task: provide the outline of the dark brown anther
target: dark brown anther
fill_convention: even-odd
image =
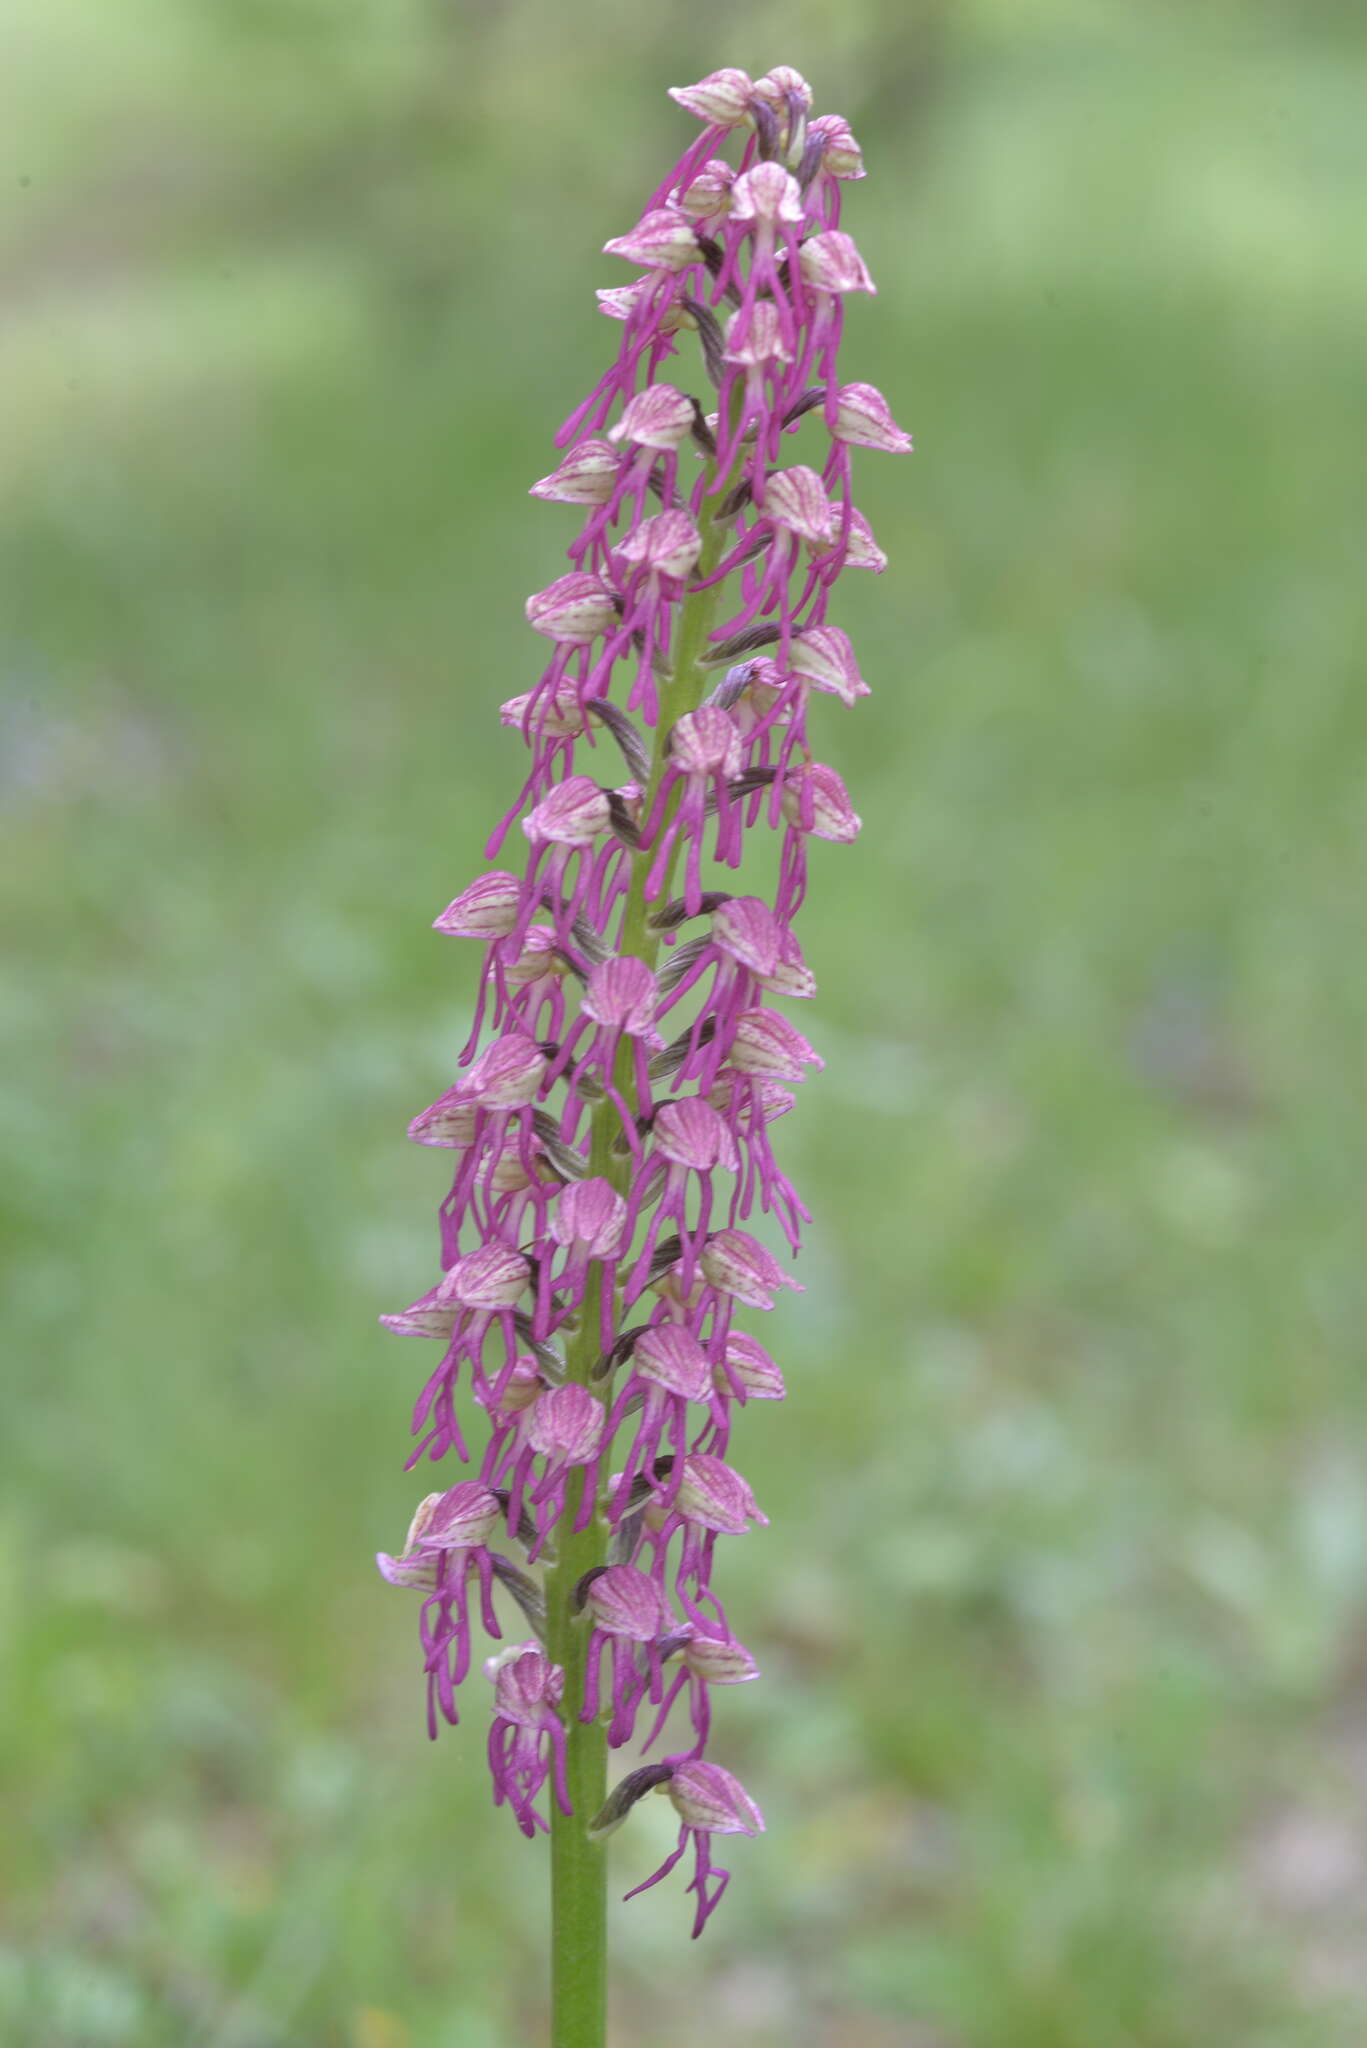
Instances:
[[[705,265],[713,279],[719,276],[724,265],[725,258],[722,246],[712,238],[699,233],[695,236]],[[742,294],[739,286],[734,281],[725,288],[724,296],[728,303],[736,308],[741,304]]]
[[[693,439],[705,455],[712,458],[716,453],[716,442],[697,397],[690,397],[694,412],[694,417],[691,431]]]
[[[758,766],[746,770],[728,784],[729,794],[734,798],[741,798],[757,790],[772,786],[776,776],[775,768]]]
[[[608,799],[610,825],[614,833],[629,849],[636,850],[640,845],[640,835],[638,827],[631,817],[625,801],[617,791],[604,789],[603,793]]]
[[[658,1786],[668,1783],[675,1776],[676,1764],[662,1762],[642,1766],[627,1775],[613,1788],[602,1808],[589,1824],[587,1831],[590,1840],[599,1841],[611,1834],[621,1825],[635,1804],[644,1796]]]
[[[630,1357],[637,1341],[650,1325],[642,1324],[621,1331],[610,1350],[601,1357],[591,1373],[591,1379],[596,1382],[608,1377]]]
[[[594,698],[586,701],[585,711],[605,726],[617,744],[632,778],[642,786],[648,781],[650,769],[649,756],[635,724],[622,708],[607,698]]]
[[[591,1567],[577,1582],[570,1593],[570,1609],[576,1613],[582,1613],[585,1606],[588,1592],[593,1583],[609,1568],[605,1565]]]
[[[543,1375],[553,1384],[558,1385],[564,1382],[567,1370],[565,1358],[547,1341],[533,1337],[531,1318],[523,1311],[516,1311],[514,1315],[514,1327],[517,1334],[530,1351]]]
[[[668,931],[677,929],[693,915],[710,915],[732,898],[728,892],[710,891],[702,894],[699,900],[699,910],[695,913],[688,910],[683,899],[674,899],[650,916],[648,922],[651,929],[657,931]]]
[[[709,668],[729,666],[743,656],[775,643],[781,638],[782,627],[774,621],[754,625],[718,644],[705,658],[703,665]]]
[[[724,343],[721,328],[712,310],[694,299],[682,302],[693,319],[699,337],[706,371],[713,384],[719,389],[725,377]]]
[[[682,1256],[682,1240],[678,1234],[672,1234],[658,1241],[652,1257],[648,1273],[647,1284],[651,1284],[663,1276]]]
[[[784,414],[783,424],[785,428],[793,424],[823,401],[826,394],[824,386],[813,386],[807,388],[802,395]]]
[[[515,1539],[528,1549],[535,1543],[538,1533],[536,1525],[524,1503],[520,1508],[518,1525]],[[494,1488],[493,1492],[506,1518],[511,1497],[510,1489]]]
[[[658,985],[661,993],[669,993],[682,981],[712,943],[710,936],[704,935],[687,941],[673,949],[658,976]],[[653,1076],[656,1071],[656,1061],[663,1058],[663,1053],[652,1057],[648,1070]]]
[[[540,1585],[500,1553],[492,1551],[488,1553],[491,1570],[514,1598],[536,1635],[544,1641],[546,1630],[546,1616],[545,1597]]]

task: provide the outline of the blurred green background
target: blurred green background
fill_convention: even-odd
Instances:
[[[984,0],[647,8],[547,0],[11,0],[2,34],[10,113],[0,150],[0,436],[3,440],[6,1402],[0,1557],[5,1769],[0,2041],[52,2048],[498,2048],[541,2038],[545,1865],[487,1805],[481,1705],[433,1750],[423,1731],[411,1601],[380,1586],[369,1555],[400,1540],[417,1488],[401,1471],[419,1356],[374,1323],[429,1282],[443,1162],[404,1143],[405,1119],[446,1085],[466,1021],[474,954],[429,932],[522,770],[492,711],[540,667],[520,600],[556,574],[573,516],[527,499],[558,423],[616,346],[591,292],[626,275],[599,255],[694,130],[663,92],[719,64],[796,63],[862,138],[871,173],[847,213],[881,289],[850,315],[845,373],[883,386],[919,452],[860,464],[859,497],[894,565],[840,593],[874,696],[852,716],[822,699],[817,726],[866,820],[856,848],[819,848],[804,941],[822,986],[808,1026],[830,1063],[781,1132],[816,1217],[801,1302],[768,1319],[792,1398],[742,1420],[736,1455],[774,1521],[728,1556],[730,1611],[768,1680],[725,1699],[716,1748],[763,1802],[771,1832],[734,1848],[732,1894],[697,1949],[675,1884],[615,1912],[616,2042],[818,2048],[1346,2048],[1367,2036],[1367,1520],[1362,1355],[1367,720],[1361,700],[1367,36],[1357,7]],[[658,1861],[670,1816],[654,1801],[615,1845],[617,1892]]]

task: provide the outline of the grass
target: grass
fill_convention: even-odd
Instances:
[[[912,464],[866,463],[860,498],[895,566],[843,600],[875,697],[825,730],[866,832],[819,864],[803,941],[822,985],[810,1030],[830,1064],[783,1131],[816,1220],[802,1304],[769,1319],[793,1397],[744,1427],[736,1452],[774,1526],[734,1549],[734,1613],[768,1680],[728,1701],[719,1740],[769,1815],[701,1952],[667,1887],[616,1915],[618,2039],[872,2048],[1348,2048],[1363,2031],[1363,1271],[1354,1220],[1367,1113],[1352,1079],[1367,1013],[1359,934],[1364,815],[1360,467],[1362,48],[1331,10],[926,10],[873,5],[750,39],[707,9],[680,31],[603,4],[575,36],[552,11],[120,5],[88,25],[71,6],[19,7],[10,56],[28,108],[7,143],[0,424],[6,439],[5,980],[9,1406],[0,1550],[8,1784],[0,2033],[61,2048],[476,2048],[537,2038],[543,2012],[544,1870],[486,1803],[478,1717],[430,1752],[421,1725],[411,1611],[368,1567],[406,1526],[405,1431],[415,1363],[373,1320],[427,1282],[440,1165],[402,1143],[405,1118],[443,1086],[466,1014],[470,963],[426,928],[468,874],[517,754],[488,711],[530,676],[520,597],[554,575],[564,522],[523,494],[608,339],[587,310],[598,242],[625,223],[676,123],[659,94],[673,77],[790,54],[853,119],[876,175],[851,195],[851,219],[882,291],[851,323],[849,361],[918,433]],[[651,1867],[666,1819],[643,1813],[620,1847],[621,1890]]]

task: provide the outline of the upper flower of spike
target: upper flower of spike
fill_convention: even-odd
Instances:
[[[839,115],[820,116],[811,121],[808,128],[808,140],[819,136],[821,140],[821,169],[838,180],[857,180],[866,176],[862,152],[844,117]]]
[[[750,78],[743,70],[724,68],[708,75],[695,85],[669,88],[669,97],[710,125],[725,127],[739,126],[748,119],[754,91]]]
[[[806,79],[791,66],[777,66],[755,82],[753,90],[755,98],[777,111],[796,105],[803,115],[809,111],[812,103],[812,90]]]

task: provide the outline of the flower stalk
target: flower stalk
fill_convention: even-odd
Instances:
[[[762,1833],[761,1811],[732,1774],[708,1759],[713,1689],[759,1676],[713,1584],[716,1541],[766,1521],[729,1450],[739,1413],[785,1392],[782,1372],[734,1316],[797,1284],[748,1224],[764,1219],[795,1254],[808,1212],[775,1158],[769,1129],[819,1055],[776,1004],[816,994],[795,931],[814,841],[849,843],[860,826],[838,773],[813,755],[807,721],[814,693],[851,705],[867,692],[847,640],[826,614],[840,572],[885,562],[851,497],[851,447],[909,448],[878,391],[836,381],[846,294],[874,288],[853,241],[838,227],[843,184],[864,174],[857,144],[839,116],[812,120],[806,82],[783,66],[758,81],[728,70],[672,94],[705,124],[634,228],[606,245],[642,273],[598,298],[623,331],[617,361],[560,432],[563,459],[532,495],[584,511],[568,573],[527,600],[528,623],[554,645],[539,682],[500,714],[531,751],[530,773],[488,845],[498,859],[516,824],[530,849],[522,875],[498,868],[472,882],[436,920],[438,930],[485,944],[476,1023],[448,1089],[412,1121],[410,1137],[456,1155],[440,1219],[441,1278],[387,1326],[444,1346],[414,1410],[412,1458],[472,1460],[461,1416],[483,1408],[490,1429],[477,1474],[421,1502],[401,1556],[379,1560],[390,1582],[419,1590],[429,1732],[455,1719],[476,1620],[498,1641],[508,1600],[534,1632],[490,1659],[492,1785],[525,1834],[551,1834],[554,2048],[601,2048],[606,2026],[606,1840],[648,1791],[668,1797],[680,1822],[676,1847],[639,1892],[693,1853],[694,1935],[701,1934],[729,1879],[711,1859],[716,1835]],[[742,870],[753,837],[777,834],[779,874],[772,902],[747,892]],[[829,440],[821,468],[782,460],[789,435]],[[608,1752],[632,1747],[639,1761],[608,1790]]]

